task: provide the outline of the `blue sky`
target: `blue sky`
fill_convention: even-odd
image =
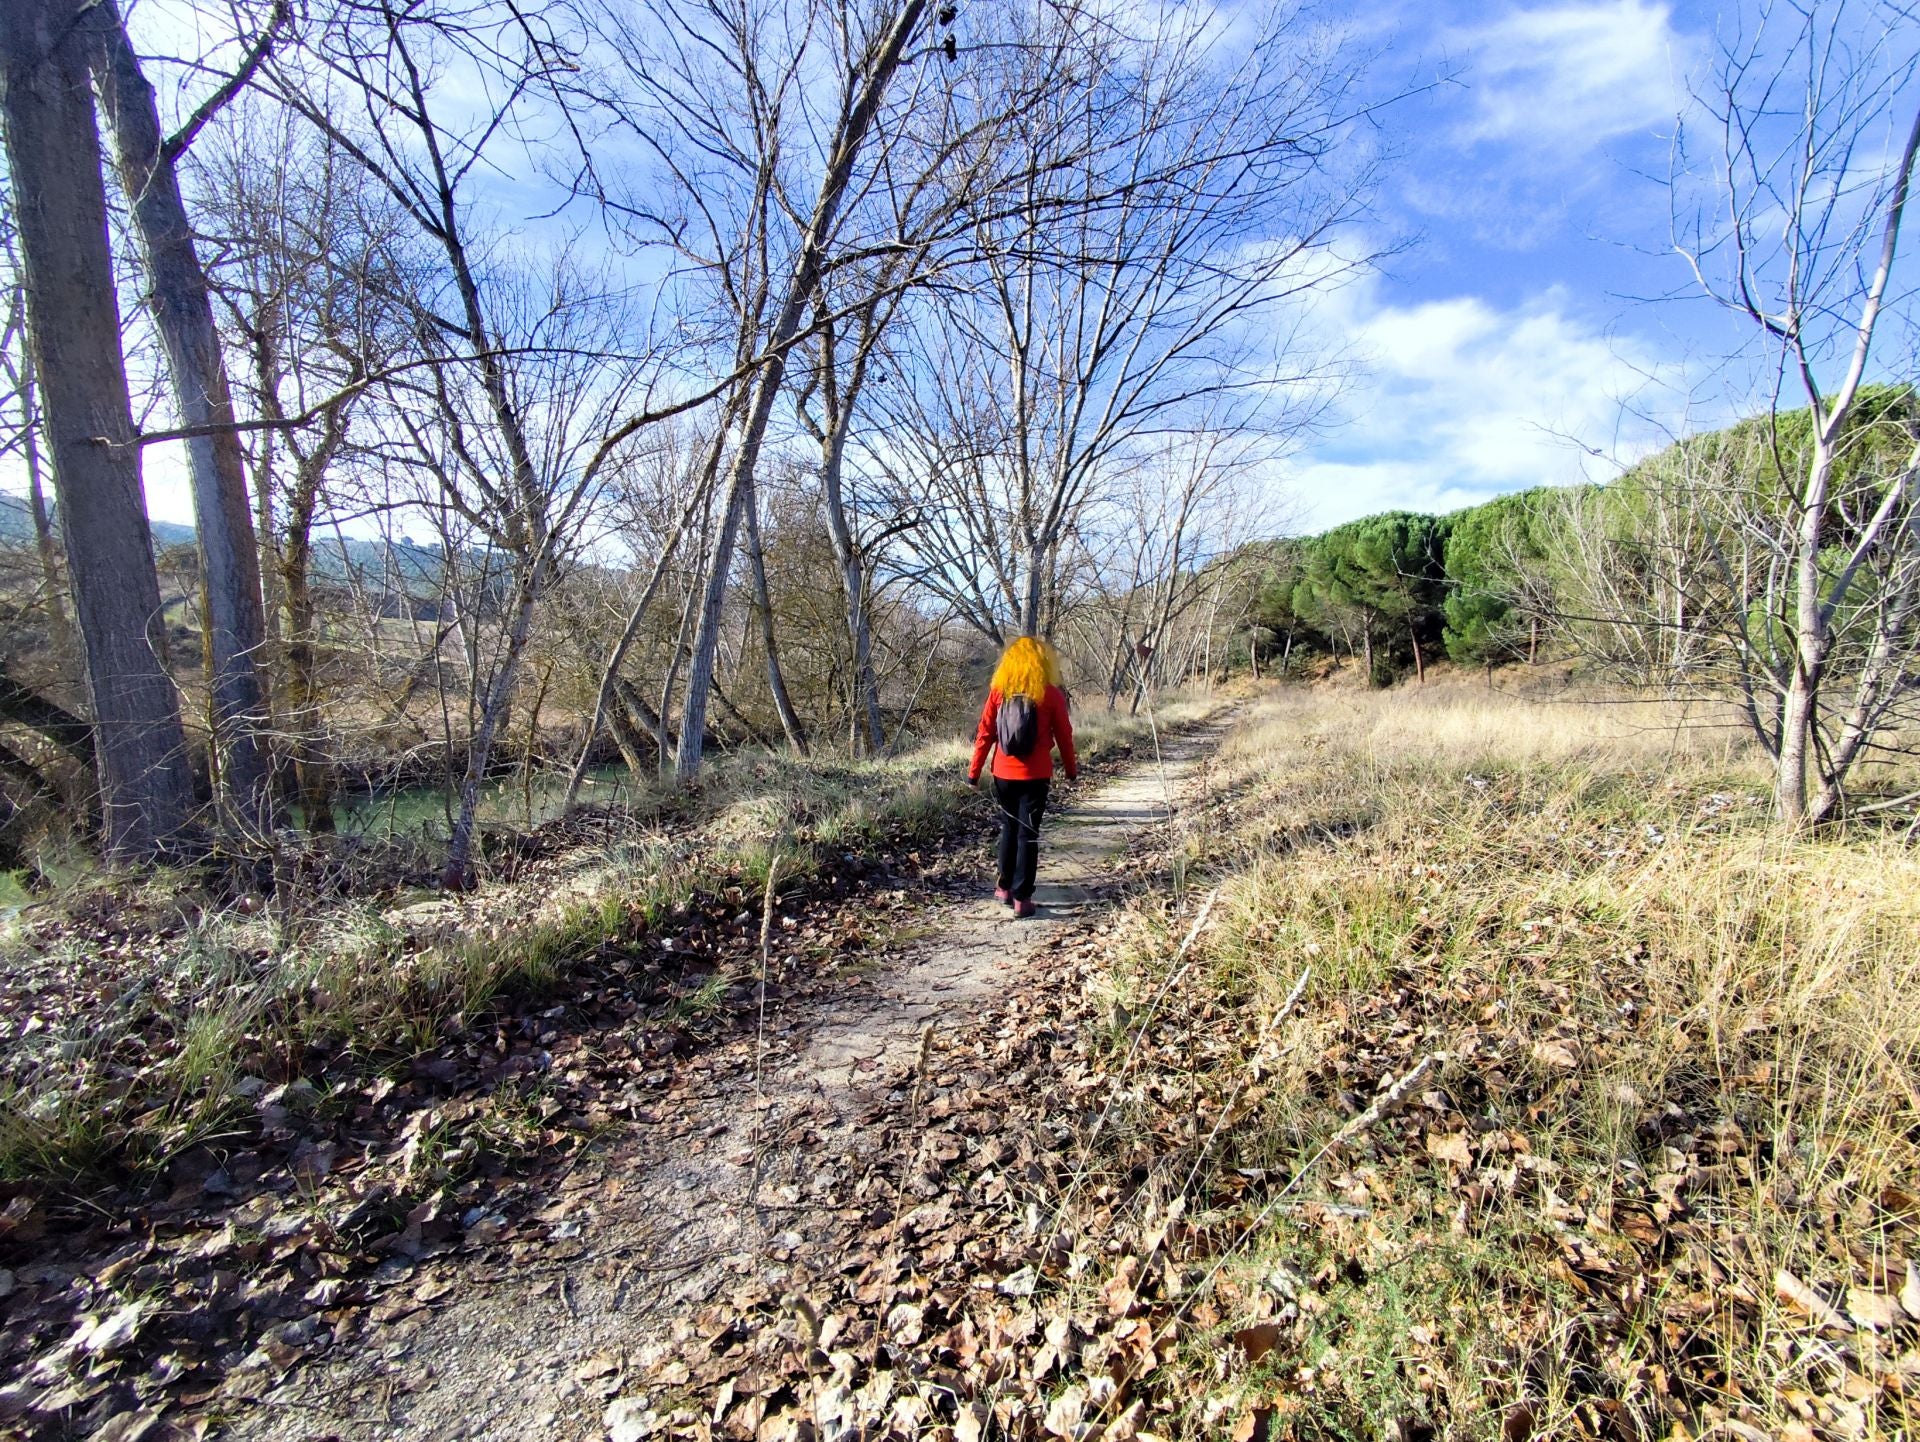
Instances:
[[[1366,242],[1409,241],[1409,247],[1330,303],[1330,322],[1362,349],[1367,371],[1342,402],[1343,425],[1305,448],[1287,468],[1306,529],[1393,507],[1443,511],[1528,485],[1606,475],[1678,428],[1722,419],[1732,402],[1700,394],[1702,361],[1729,333],[1707,306],[1644,299],[1686,290],[1687,272],[1670,250],[1666,174],[1675,118],[1685,104],[1688,79],[1708,59],[1713,16],[1646,0],[1570,0],[1557,4],[1487,5],[1447,0],[1373,13],[1384,52],[1375,77],[1382,87],[1443,79],[1391,111],[1384,138],[1396,153]]]
[[[1604,477],[1680,432],[1721,423],[1751,406],[1732,363],[1738,328],[1699,297],[1670,243],[1666,178],[1675,119],[1712,63],[1715,30],[1753,17],[1755,0],[1734,0],[1727,10],[1650,0],[1378,0],[1324,11],[1379,54],[1371,80],[1382,95],[1418,90],[1385,111],[1378,140],[1392,156],[1371,218],[1349,240],[1355,251],[1394,248],[1380,269],[1319,300],[1315,328],[1361,357],[1365,368],[1338,404],[1338,424],[1308,442],[1272,476],[1282,491],[1263,512],[1307,531],[1387,508],[1445,511],[1526,486]],[[161,520],[192,519],[179,459],[158,446],[145,457],[150,510]],[[192,5],[151,0],[135,9],[136,22],[178,28]]]

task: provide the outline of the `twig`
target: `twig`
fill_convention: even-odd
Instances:
[[[1221,1131],[1232,1116],[1234,1107],[1252,1079],[1254,1067],[1250,1064],[1229,1096],[1205,1142],[1198,1149],[1186,1179],[1181,1188],[1182,1196],[1193,1185],[1202,1164]],[[1268,1038],[1287,1016],[1304,993],[1312,974],[1311,966],[1303,970],[1284,1002],[1262,1027],[1253,1047],[1252,1055],[1254,1062]]]
[[[1193,924],[1171,959],[1172,969],[1156,995],[1138,1029],[1122,1066],[1116,1074],[1113,1088],[1101,1113],[1090,1132],[1085,1145],[1090,1148],[1102,1131],[1114,1108],[1122,1082],[1134,1063],[1155,1015],[1171,990],[1183,976],[1188,965],[1182,961],[1208,920],[1219,893],[1217,886],[1207,894]]]

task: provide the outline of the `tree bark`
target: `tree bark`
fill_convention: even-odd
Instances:
[[[112,129],[117,167],[139,236],[149,278],[148,302],[167,360],[182,428],[217,428],[187,441],[201,575],[219,794],[230,823],[256,833],[272,825],[273,810],[268,761],[264,744],[265,700],[257,661],[266,641],[259,566],[241,447],[232,426],[235,416],[207,285],[171,156],[162,137],[152,86],[145,79],[114,0],[101,0],[89,10],[97,88]]]
[[[756,606],[768,673],[770,691],[788,744],[801,756],[807,756],[809,749],[807,737],[786,687],[778,652],[777,637],[758,523],[756,483],[749,488],[744,513],[748,557],[754,585]]]
[[[187,841],[192,782],[176,694],[165,668],[158,584],[142,497],[109,247],[98,129],[88,86],[87,40],[72,27],[72,15],[35,0],[0,0],[0,104],[29,300],[28,334],[40,387],[59,512],[85,660],[97,753],[105,850],[116,860],[146,859],[179,851]]]

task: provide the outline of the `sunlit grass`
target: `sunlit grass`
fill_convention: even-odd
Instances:
[[[1195,1398],[1266,1395],[1286,1436],[1340,1437],[1430,1426],[1442,1437],[1506,1437],[1511,1407],[1528,1408],[1528,1436],[1577,1435],[1607,1414],[1638,1436],[1730,1416],[1773,1432],[1818,1414],[1850,1436],[1902,1426],[1854,1382],[1851,1402],[1807,1349],[1808,1325],[1775,1297],[1782,1270],[1828,1288],[1896,1291],[1916,1220],[1897,1211],[1920,1177],[1920,855],[1895,831],[1874,828],[1792,839],[1770,822],[1764,762],[1734,733],[1656,705],[1528,701],[1475,687],[1434,685],[1382,694],[1303,686],[1266,697],[1221,751],[1219,812],[1193,865],[1221,894],[1189,976],[1166,1004],[1170,1027],[1228,1015],[1241,1052],[1208,1080],[1216,1099],[1257,1085],[1261,1098],[1199,1168],[1195,1205],[1244,1167],[1299,1178],[1299,1200],[1354,1208],[1328,1217],[1298,1206],[1262,1214],[1225,1272],[1237,1310],[1183,1353],[1166,1385]],[[1713,1262],[1710,1274],[1655,1248],[1647,1275],[1673,1302],[1612,1321],[1559,1264],[1555,1206],[1577,1217],[1638,1216],[1680,1149],[1702,1173],[1672,1234]],[[1119,923],[1091,1040],[1112,1055],[1163,982],[1171,938],[1154,895]],[[1401,1148],[1396,1127],[1328,1160],[1318,1151],[1387,1070],[1428,1052],[1449,1056]],[[1523,1136],[1530,1167],[1470,1205],[1418,1142],[1422,1127],[1457,1111],[1468,1135]],[[1258,1281],[1279,1266],[1312,1275],[1311,1304],[1286,1322],[1284,1347],[1255,1374],[1217,1367],[1225,1334],[1271,1313]],[[1731,1293],[1745,1322],[1676,1333],[1671,1317]],[[1219,1414],[1196,1400],[1184,1436],[1221,1436]],[[1117,1123],[1145,1146],[1155,1124],[1147,1107]],[[1311,981],[1284,1025],[1266,1029],[1304,972]],[[1500,1160],[1477,1158],[1466,1177],[1498,1174]],[[1844,1416],[1791,1398],[1832,1397]]]

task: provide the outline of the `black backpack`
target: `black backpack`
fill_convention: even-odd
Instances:
[[[997,712],[995,726],[997,746],[1001,753],[1024,760],[1034,751],[1038,738],[1038,709],[1033,699],[1025,694],[1016,693],[1003,698]]]

